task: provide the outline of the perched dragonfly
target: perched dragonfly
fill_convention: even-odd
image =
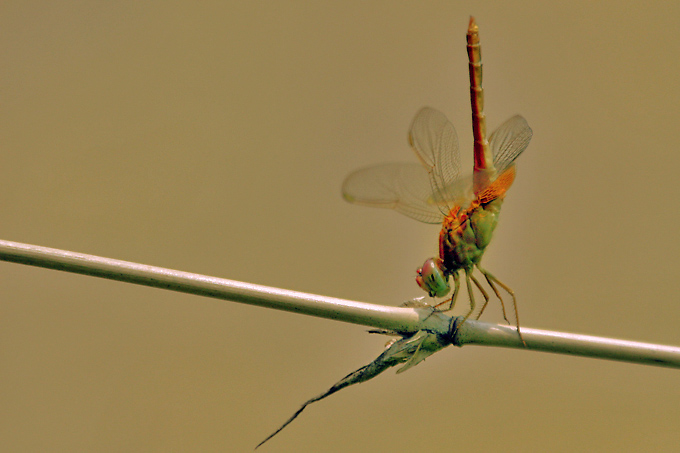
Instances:
[[[480,291],[485,301],[475,318],[479,318],[489,302],[489,295],[473,274],[474,267],[480,271],[501,303],[504,318],[510,324],[498,286],[512,297],[517,330],[521,340],[515,295],[512,290],[481,266],[481,259],[491,240],[505,195],[515,179],[515,160],[527,147],[532,136],[532,131],[523,117],[516,115],[505,122],[486,139],[486,121],[483,110],[482,67],[478,28],[472,16],[467,34],[474,145],[474,169],[471,177],[461,177],[458,139],[454,127],[443,113],[426,106],[416,114],[409,132],[409,142],[421,164],[382,164],[361,169],[350,174],[344,181],[342,190],[344,198],[352,203],[392,209],[422,222],[441,224],[442,228],[439,236],[439,256],[427,260],[417,271],[416,281],[431,297],[445,297],[450,291],[449,276],[453,277],[454,287],[452,297],[436,305],[436,310],[447,311],[453,309],[460,289],[459,271],[464,272],[470,306],[464,321],[475,312],[475,302],[472,284]]]
[[[354,203],[393,209],[422,222],[442,224],[439,243],[439,257],[428,259],[417,272],[416,282],[431,296],[442,297],[450,292],[449,276],[453,276],[455,286],[452,297],[434,307],[438,312],[453,309],[460,286],[459,271],[464,271],[470,300],[470,310],[464,320],[474,312],[475,304],[471,281],[486,298],[478,318],[489,301],[489,296],[472,272],[475,267],[481,272],[501,302],[505,319],[509,322],[497,285],[512,295],[518,332],[521,338],[514,294],[512,290],[480,266],[482,256],[491,239],[505,194],[515,178],[514,160],[527,148],[533,132],[522,117],[516,116],[505,122],[486,141],[483,108],[482,71],[478,29],[472,17],[467,36],[471,87],[474,145],[474,170],[471,178],[461,178],[457,135],[453,126],[443,114],[431,108],[424,108],[417,113],[410,130],[409,141],[422,165],[414,164],[385,164],[358,170],[347,177],[343,185],[344,198]],[[422,330],[415,333],[376,331],[403,337],[389,343],[386,350],[371,363],[349,374],[323,393],[307,401],[279,428],[258,444],[257,449],[286,427],[312,403],[319,401],[348,386],[367,381],[389,368],[403,363],[402,372],[421,362],[428,356],[450,344],[450,340],[435,333]],[[430,306],[416,299],[405,304],[414,307]]]

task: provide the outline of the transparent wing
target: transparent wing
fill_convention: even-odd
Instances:
[[[527,147],[532,137],[532,131],[527,122],[522,116],[516,115],[509,119],[495,130],[490,136],[489,141],[494,157],[494,165],[498,174],[500,175],[513,164],[515,160]]]
[[[415,115],[409,134],[409,141],[420,161],[430,175],[431,193],[430,202],[440,207],[444,214],[448,214],[449,208],[459,200],[466,184],[462,184],[459,178],[460,168],[460,160],[457,135],[454,127],[443,113],[428,107],[424,107]]]
[[[431,191],[430,178],[427,171],[421,166],[417,164],[393,164],[382,164],[357,170],[348,175],[342,186],[343,197],[348,201],[356,204],[393,209],[407,216],[425,223],[441,223],[443,216],[438,206],[431,202]]]

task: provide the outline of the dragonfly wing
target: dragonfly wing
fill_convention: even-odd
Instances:
[[[431,203],[437,204],[447,214],[449,208],[456,204],[456,200],[461,199],[461,185],[459,181],[460,167],[460,159],[457,134],[454,127],[444,114],[429,107],[424,107],[415,115],[409,134],[409,141],[420,161],[430,175],[431,191]]]
[[[402,164],[394,163],[376,165],[357,170],[348,175],[342,186],[343,197],[348,201],[357,204],[392,209],[407,216],[425,223],[441,223],[443,216],[438,206],[428,201],[431,197],[430,179],[426,170],[418,164]]]
[[[500,175],[513,164],[515,160],[527,147],[532,137],[532,131],[527,122],[522,116],[516,115],[509,119],[495,130],[490,136],[489,141],[494,157],[494,165],[498,174]]]

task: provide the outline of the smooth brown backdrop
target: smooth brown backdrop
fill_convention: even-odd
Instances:
[[[353,169],[378,162],[413,160],[405,138],[412,117],[423,104],[443,110],[457,126],[466,165],[472,162],[465,33],[470,13],[480,24],[485,67],[486,111],[491,130],[516,112],[525,116],[534,130],[484,264],[518,293],[522,325],[680,346],[679,198],[680,126],[680,9],[676,2],[434,2],[5,2],[0,6],[0,234],[2,238],[325,295],[393,305],[422,294],[413,281],[414,269],[435,252],[438,229],[389,212],[347,205],[340,197],[341,180]],[[355,325],[0,262],[0,437],[4,451],[192,452],[249,451],[306,400],[379,355],[385,340]],[[390,372],[314,405],[261,451],[672,451],[680,441],[680,371],[668,369],[513,350],[469,347],[446,349],[402,376]],[[496,303],[484,319],[500,321]]]

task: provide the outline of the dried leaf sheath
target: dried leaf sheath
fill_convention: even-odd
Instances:
[[[449,345],[450,341],[440,335],[424,331],[419,331],[413,335],[394,341],[381,355],[368,365],[362,367],[346,376],[325,392],[307,401],[279,428],[255,447],[258,448],[281,431],[288,425],[310,404],[320,400],[348,386],[369,380],[391,367],[406,362],[404,366],[396,372],[400,373],[415,365],[433,353]]]

